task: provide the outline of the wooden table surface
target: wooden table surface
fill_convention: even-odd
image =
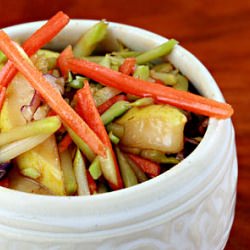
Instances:
[[[211,72],[221,89],[227,101],[234,107],[235,113],[232,119],[235,126],[239,168],[239,172],[237,202],[235,219],[226,250],[237,250],[250,249],[250,146],[250,111],[250,78],[248,72],[250,68],[250,1],[246,0],[230,1],[209,1],[181,0],[177,1],[171,0],[115,0],[87,0],[57,0],[44,1],[12,0],[4,1],[0,0],[0,28],[19,23],[49,18],[59,10],[62,10],[72,18],[101,19],[129,24],[144,28],[169,38],[175,38],[186,48],[199,58]]]

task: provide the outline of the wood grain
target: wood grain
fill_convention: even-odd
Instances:
[[[189,50],[199,58],[211,72],[221,89],[227,101],[234,107],[235,113],[232,119],[235,127],[239,167],[238,194],[235,219],[226,250],[237,250],[250,249],[250,225],[250,146],[250,78],[248,73],[250,66],[250,1],[209,1],[181,0],[177,1],[157,0],[135,0],[131,1],[125,0],[93,0],[89,1],[79,0],[44,1],[12,0],[0,1],[0,28],[23,22],[46,19],[53,15],[57,10],[63,10],[72,18],[101,19],[129,24],[150,30],[164,36],[177,39],[181,45]]]

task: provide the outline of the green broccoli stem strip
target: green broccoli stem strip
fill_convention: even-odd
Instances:
[[[145,52],[140,55],[136,57],[136,60],[137,64],[144,64],[149,62],[158,58],[166,55],[170,53],[174,47],[178,42],[176,40],[172,39],[169,40],[161,45],[154,48]]]
[[[10,143],[15,141],[38,135],[47,134],[51,134],[53,133],[60,128],[61,124],[60,118],[57,116],[52,116],[54,117],[49,117],[41,120],[35,121],[28,123],[27,124],[22,126],[16,127],[6,132],[2,132],[0,135],[0,146],[2,146]]]

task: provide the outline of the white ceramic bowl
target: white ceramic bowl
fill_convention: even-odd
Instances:
[[[7,250],[49,249],[72,250],[77,249],[98,250],[122,249],[126,250],[139,249],[143,250],[166,249],[196,249],[209,250],[223,249],[228,238],[234,215],[237,175],[237,163],[235,147],[234,131],[230,119],[224,120],[210,119],[208,128],[204,138],[195,151],[175,167],[156,178],[134,187],[110,193],[88,197],[59,197],[35,195],[14,191],[0,187],[0,249]],[[213,78],[202,64],[191,54],[178,45],[169,57],[170,61],[186,75],[203,95],[223,102],[223,97]],[[133,49],[146,50],[162,43],[167,39],[150,32],[133,27],[110,22],[109,31],[110,35],[117,38]],[[70,43],[74,43],[81,33],[92,26],[96,21],[74,20],[48,45],[52,48],[62,48]],[[5,29],[11,37],[23,40],[42,25],[42,21],[9,27]]]

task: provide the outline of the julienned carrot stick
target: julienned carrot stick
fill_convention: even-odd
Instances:
[[[72,142],[72,140],[69,134],[67,133],[62,140],[63,141],[60,141],[58,145],[58,149],[60,153],[64,152],[69,146]]]
[[[86,172],[87,178],[89,189],[91,194],[95,194],[97,191],[97,186],[95,181],[92,177],[88,170]]]
[[[67,62],[68,59],[73,58],[72,46],[70,45],[68,45],[60,54],[60,55],[57,60],[57,64],[60,69],[63,76],[66,77],[68,73],[68,69]]]
[[[128,157],[139,167],[147,174],[151,177],[155,177],[159,175],[160,173],[160,165],[149,160],[143,158],[139,156],[131,154],[128,154]]]
[[[135,69],[136,62],[136,58],[126,58],[122,64],[119,69],[120,72],[124,74],[129,75],[133,73]]]
[[[113,164],[109,164],[115,168],[112,172],[113,174],[114,172],[116,176],[109,177],[110,175],[109,173],[105,173],[106,169],[106,168],[102,166],[102,171],[105,177],[114,189],[118,189],[122,188],[122,182],[118,165],[112,147],[110,140],[103,123],[97,109],[95,105],[95,102],[92,96],[88,81],[84,81],[84,86],[82,89],[78,90],[76,95],[78,104],[79,114],[81,114],[83,118],[90,127],[97,135],[101,140],[103,144],[107,146],[111,152],[112,156],[110,160],[111,160]]]
[[[58,12],[58,13],[51,18],[39,29],[34,33],[24,42],[22,46],[24,50],[27,54],[29,56],[31,56],[35,53],[52,39],[56,36],[69,21],[69,17],[61,11]],[[0,85],[5,86],[7,86],[11,81],[17,72],[17,71],[12,62],[8,61],[1,71],[0,74]]]
[[[101,114],[102,114],[108,109],[115,103],[122,100],[126,100],[126,96],[124,95],[117,95],[113,97],[108,100],[99,106],[98,105],[97,109],[100,115]]]
[[[67,103],[62,97],[60,93],[51,85],[35,67],[28,62],[25,58],[24,52],[20,52],[4,31],[0,30],[0,48],[5,54],[14,64],[15,66],[38,92],[41,96],[47,103],[61,118],[83,141],[88,144],[95,153],[104,157],[106,156],[106,148],[97,136],[71,107]]]
[[[67,64],[68,70],[85,75],[85,76],[90,78],[107,86],[113,87],[127,93],[143,97],[151,97],[158,102],[169,104],[185,110],[193,112],[198,114],[224,119],[229,118],[233,113],[233,109],[229,104],[223,103],[197,95],[188,92],[177,90],[173,88],[165,86],[155,83],[153,83],[138,79],[132,77],[102,66],[92,62],[86,60],[80,59],[71,58],[67,60]]]
[[[4,103],[6,91],[6,87],[1,87],[0,85],[0,111],[1,111],[3,103]]]
[[[76,95],[79,112],[79,113],[89,126],[96,134],[101,140],[102,141],[104,145],[109,146],[111,145],[109,138],[107,135],[106,131],[99,114],[96,107],[90,90],[88,81],[84,81],[84,87],[81,89],[77,91]]]

